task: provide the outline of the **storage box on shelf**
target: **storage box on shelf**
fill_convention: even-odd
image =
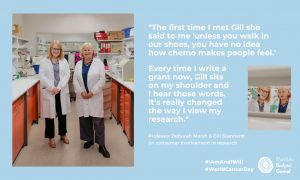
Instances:
[[[123,32],[121,31],[106,31],[108,32],[102,31],[98,31],[100,32],[94,32],[94,38],[96,41],[103,40],[120,40],[120,42],[123,38]]]
[[[135,27],[129,27],[122,29],[124,36],[124,38],[128,38],[134,36],[133,31],[134,33],[133,28]]]
[[[104,31],[100,31],[98,32],[94,32],[94,38],[96,41],[101,40],[107,40],[108,38],[107,33]]]
[[[111,43],[111,53],[116,53],[121,54],[122,48],[122,43]]]
[[[108,31],[107,34],[108,36],[108,40],[122,40],[123,38],[123,32],[121,31]]]
[[[96,42],[98,43],[97,52],[101,55],[105,54],[110,55],[108,54],[116,55],[121,53],[122,49],[122,41],[120,40],[100,40]]]
[[[17,24],[13,24],[12,30],[12,34],[15,36],[17,36],[21,37],[22,35],[22,30],[21,26]]]

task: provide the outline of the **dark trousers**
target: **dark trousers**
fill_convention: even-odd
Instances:
[[[62,114],[61,105],[60,94],[59,92],[56,96],[55,94],[55,101],[56,111],[58,118],[58,127],[59,135],[61,136],[65,136],[67,132],[66,123],[66,115],[64,115]],[[54,119],[46,118],[45,119],[45,138],[54,138],[55,136],[55,130]]]
[[[79,117],[80,127],[80,139],[86,141],[94,141],[100,145],[105,145],[105,133],[104,118],[93,117],[89,116],[90,117]]]

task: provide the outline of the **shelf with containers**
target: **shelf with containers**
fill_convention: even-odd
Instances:
[[[97,52],[100,59],[104,61],[108,66],[112,73],[116,75],[121,74],[114,71],[119,71],[122,65],[122,62],[124,62],[127,60],[133,61],[134,57],[134,40],[133,27],[130,27],[123,29],[120,31],[104,31],[94,32],[94,39],[96,40],[97,44]]]
[[[123,41],[123,54],[127,56],[130,59],[134,59],[134,38],[132,35],[131,37],[125,38]]]
[[[62,47],[63,45],[64,51],[65,53],[72,52],[79,52],[81,45],[85,42],[71,41],[67,42],[61,41]],[[40,55],[47,55],[48,49],[51,42],[48,41],[44,43],[37,43],[37,54]]]
[[[123,44],[123,54],[127,56],[130,59],[134,59],[134,27],[128,27],[123,29],[122,30],[124,35]]]
[[[120,31],[104,31],[94,32],[94,39],[96,40],[97,44],[97,53],[100,55],[98,56],[102,56],[107,55],[104,57],[108,57],[110,55],[125,55],[129,58],[134,58],[134,45],[133,47],[134,40],[133,27],[130,27],[123,29]]]
[[[122,50],[122,45],[123,41],[121,40],[97,40],[97,53],[100,55],[117,55],[121,54]]]
[[[27,39],[15,36],[12,36],[12,47],[13,55],[16,55],[17,58],[19,54],[19,50],[22,50],[27,49],[26,45],[29,41]]]
[[[38,55],[46,55],[50,44],[53,40],[59,40],[63,47],[65,54],[71,53],[74,52],[79,52],[81,47],[83,43],[87,42],[91,42],[93,40],[92,33],[54,33],[38,32],[36,36],[36,48],[37,46],[36,53]]]
[[[49,43],[37,43],[37,55],[41,56],[42,55],[47,55],[48,51]]]
[[[38,35],[37,34],[36,47],[36,55],[39,56],[47,55],[48,51],[48,49],[50,42],[45,40],[41,37]]]
[[[61,41],[61,43],[63,46],[65,52],[79,52],[80,48],[84,43],[83,41]]]
[[[117,55],[122,53],[123,35],[122,31],[108,31],[106,32],[104,31],[94,32],[94,39],[96,40],[97,44],[97,52],[100,56],[103,55],[107,55],[105,56],[112,55]]]
[[[124,42],[129,41],[133,41],[134,40],[134,36],[131,36],[123,39]]]
[[[22,68],[24,66],[25,62],[26,59],[30,58],[29,53],[29,51],[27,47],[28,40],[24,38],[12,35],[12,65],[13,63],[12,69],[13,67],[12,71],[13,79],[19,78],[19,74],[20,68]]]

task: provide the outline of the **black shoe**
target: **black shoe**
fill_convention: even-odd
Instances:
[[[104,146],[99,146],[99,152],[106,158],[110,158],[110,154],[107,150],[105,146],[103,145]]]
[[[84,149],[88,149],[89,148],[93,145],[94,145],[94,142],[93,141],[89,141],[85,143],[84,144]]]

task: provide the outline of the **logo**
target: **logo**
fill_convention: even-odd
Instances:
[[[268,157],[261,157],[258,162],[258,168],[261,172],[262,173],[268,174],[269,173],[272,171],[274,166],[273,167],[273,163],[272,160]]]

